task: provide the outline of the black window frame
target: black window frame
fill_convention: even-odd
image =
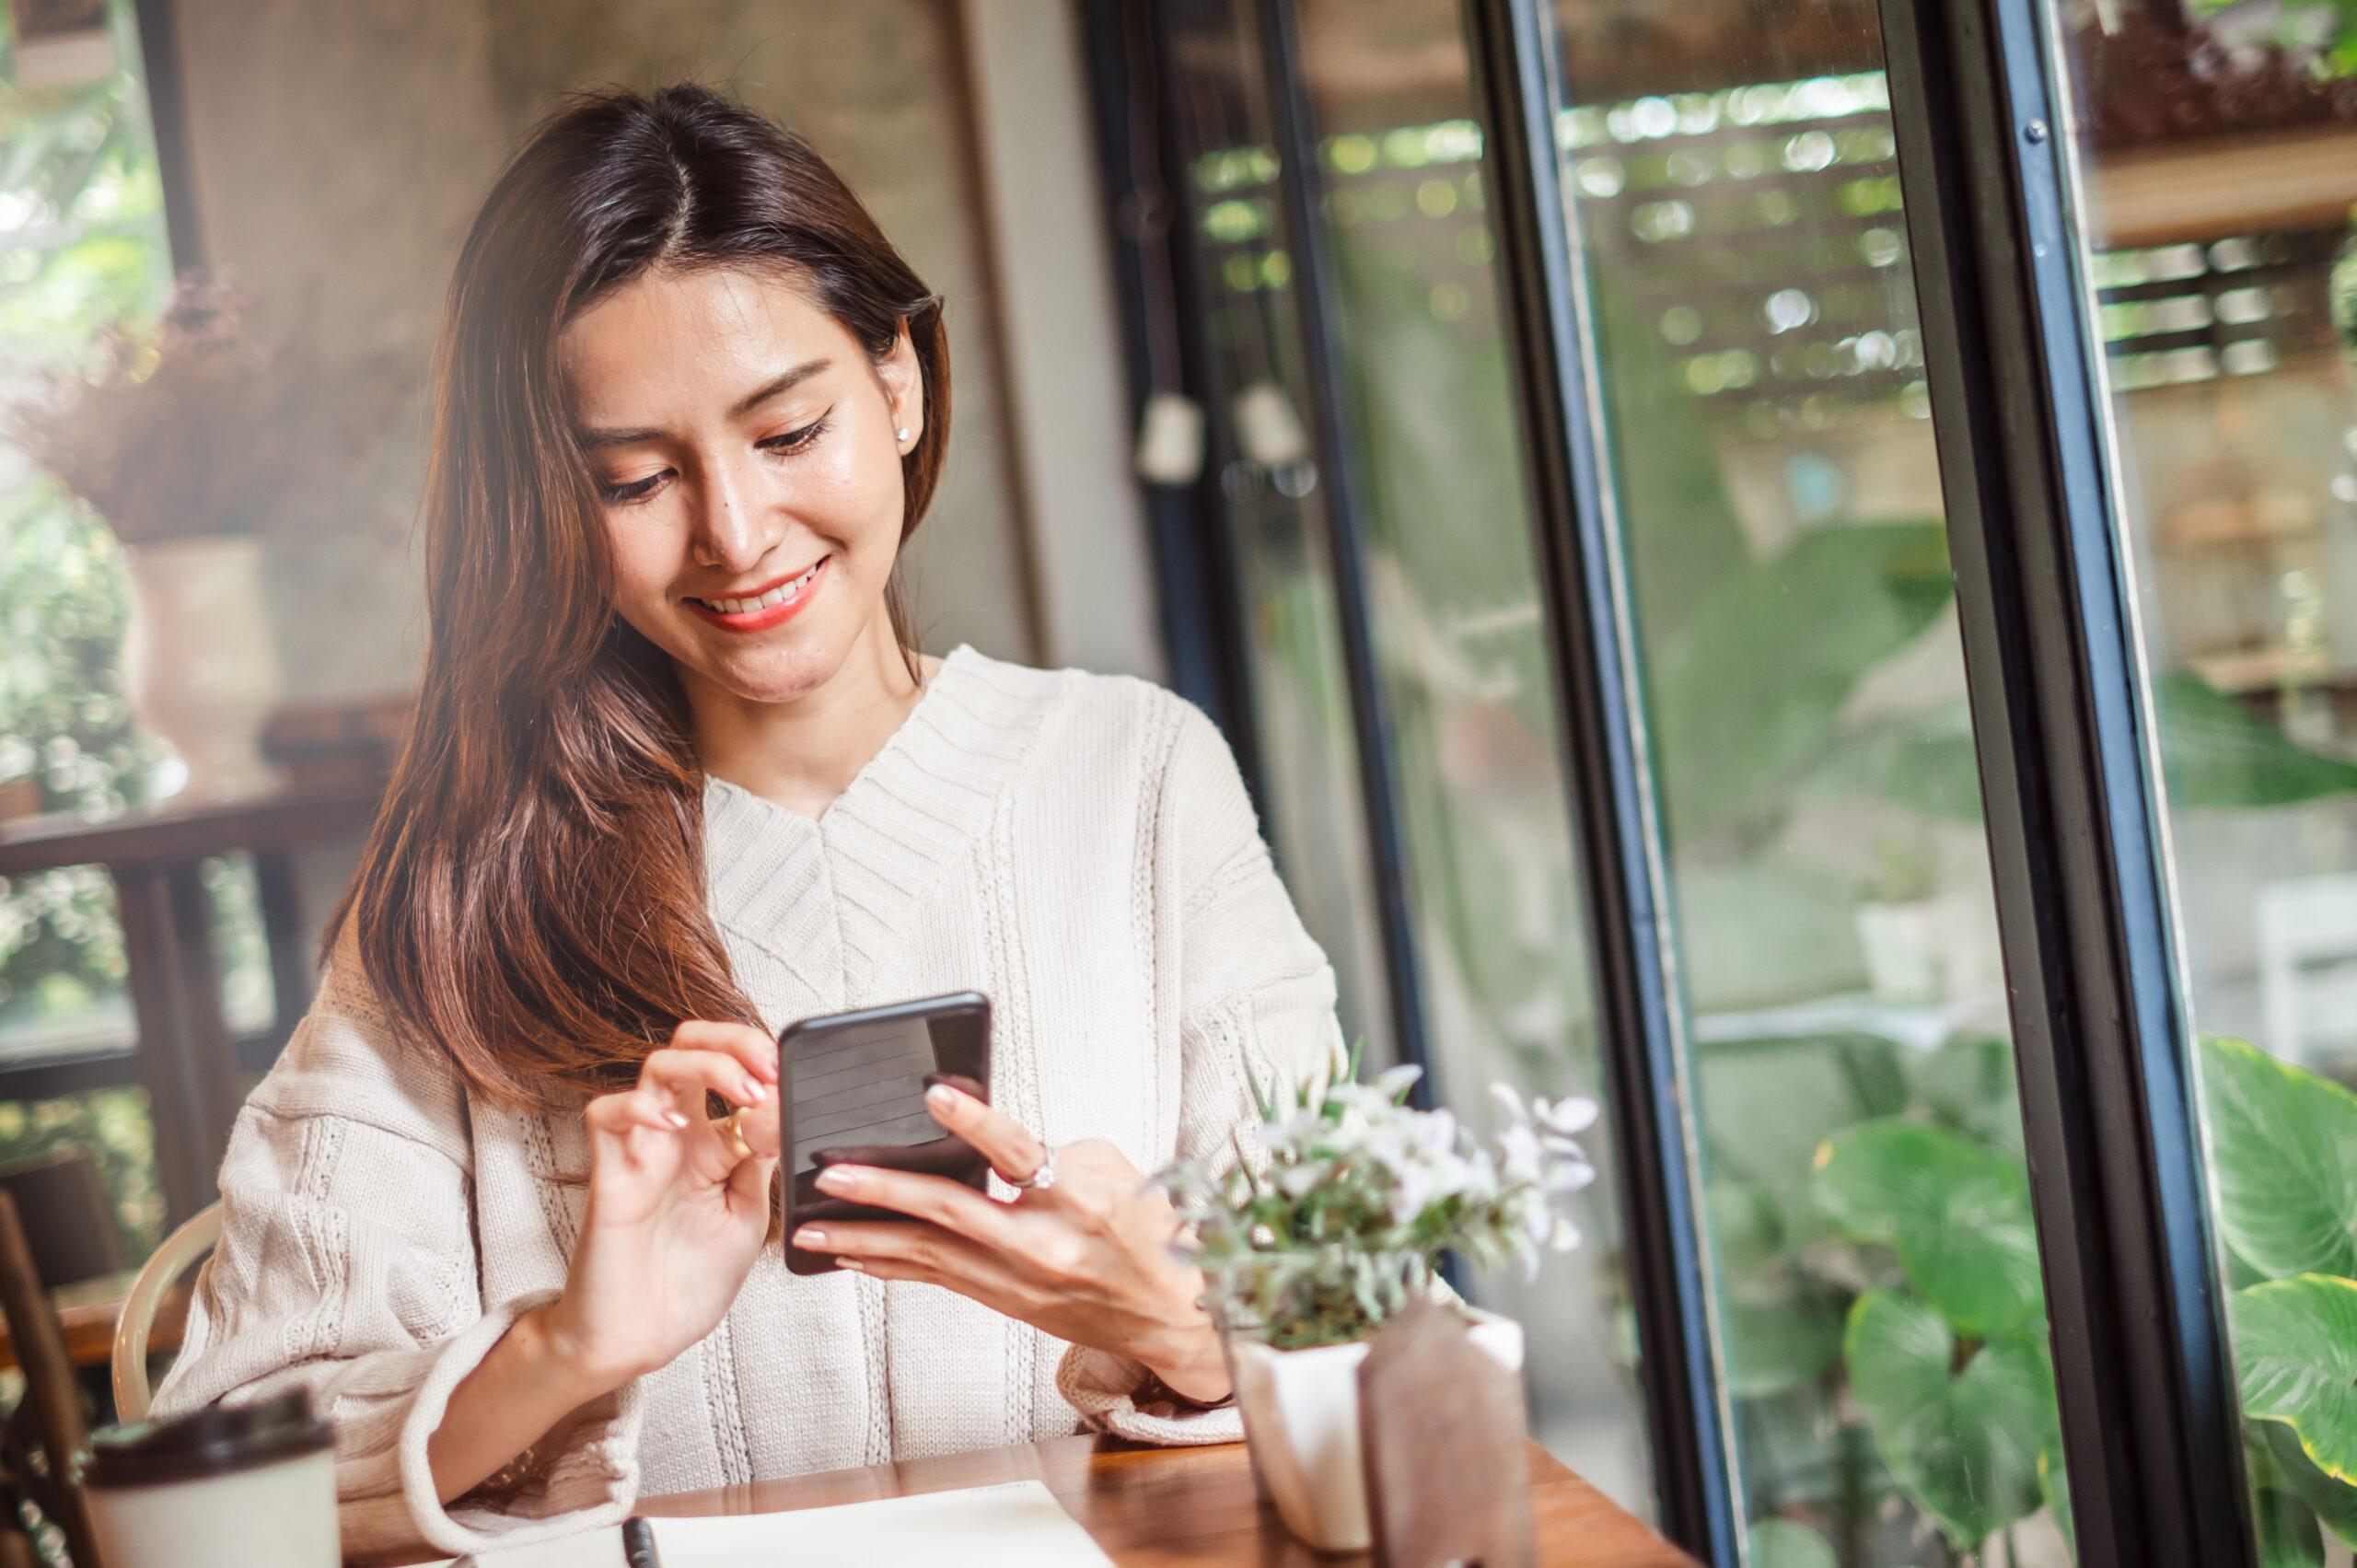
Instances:
[[[2237,1568],[2255,1562],[2236,1399],[2198,1125],[2188,1011],[2168,899],[2154,721],[2134,632],[2125,532],[2107,469],[2102,382],[2085,322],[2040,0],[1877,0],[1979,761],[2080,1563]],[[1547,608],[1547,643],[1565,724],[1566,772],[1600,1022],[1662,1529],[1705,1562],[1735,1568],[1744,1552],[1692,1169],[1692,1107],[1682,1102],[1677,1002],[1626,580],[1583,368],[1592,338],[1552,150],[1555,18],[1548,0],[1461,0],[1464,29],[1485,122],[1484,160]],[[1083,0],[1093,39],[1162,29],[1192,0]],[[1257,0],[1279,98],[1300,94],[1289,0]],[[1292,226],[1306,225],[1314,165],[1297,131],[1283,152]],[[1395,818],[1369,796],[1373,862],[1392,883],[1405,860]],[[1370,665],[1352,679],[1380,736],[1382,693]],[[1364,588],[1354,573],[1337,573],[1346,611],[1364,628]],[[1167,119],[1155,130],[1171,167],[1182,161]],[[1297,271],[1298,288],[1325,286],[1315,265]],[[1342,433],[1321,418],[1329,457]]]

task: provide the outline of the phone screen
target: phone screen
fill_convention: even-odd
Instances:
[[[923,1095],[933,1082],[946,1079],[985,1101],[989,1100],[990,1006],[986,997],[970,992],[801,1020],[780,1033],[787,1170],[785,1216],[789,1229],[807,1220],[899,1220],[904,1214],[826,1195],[815,1186],[818,1168],[832,1161],[891,1167],[956,1179],[981,1191],[987,1187],[988,1165],[971,1146],[946,1132],[925,1109]],[[821,1273],[834,1267],[832,1260],[796,1249],[788,1242],[787,1263],[795,1273]]]
[[[881,1018],[812,1034],[788,1053],[792,1113],[793,1172],[814,1170],[819,1149],[849,1145],[900,1146],[937,1139],[943,1131],[923,1104],[927,1075],[945,1071],[934,1043],[934,1021],[922,1016]]]

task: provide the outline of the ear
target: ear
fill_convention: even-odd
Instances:
[[[885,393],[894,429],[905,428],[911,433],[904,447],[910,450],[923,438],[924,405],[923,371],[909,331],[907,318],[900,319],[895,343],[884,358],[875,363],[875,372]]]

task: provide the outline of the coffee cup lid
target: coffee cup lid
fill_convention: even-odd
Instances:
[[[298,1388],[270,1399],[235,1407],[211,1405],[173,1420],[144,1422],[105,1428],[93,1434],[81,1478],[85,1487],[131,1487],[194,1480],[242,1471],[280,1460],[328,1450],[333,1446],[332,1425],[313,1414],[308,1390]]]

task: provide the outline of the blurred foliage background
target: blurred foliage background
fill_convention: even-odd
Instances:
[[[169,295],[173,272],[132,6],[119,0],[108,6],[117,64],[100,79],[47,87],[19,83],[13,36],[0,39],[0,401],[26,398],[50,372],[80,366],[103,328],[152,320]],[[102,521],[76,506],[16,452],[0,447],[0,788],[15,809],[103,814],[144,803],[172,783],[169,754],[135,726],[123,698],[119,658],[128,598],[120,550]],[[95,867],[73,867],[0,886],[0,1055],[17,1056],[125,1043],[124,958],[110,881]],[[161,1221],[145,1091],[123,1087],[36,1103],[0,1103],[0,1163],[74,1144],[98,1153],[131,1257],[155,1242]],[[207,878],[238,907],[223,912],[257,936],[250,886],[225,870]]]

